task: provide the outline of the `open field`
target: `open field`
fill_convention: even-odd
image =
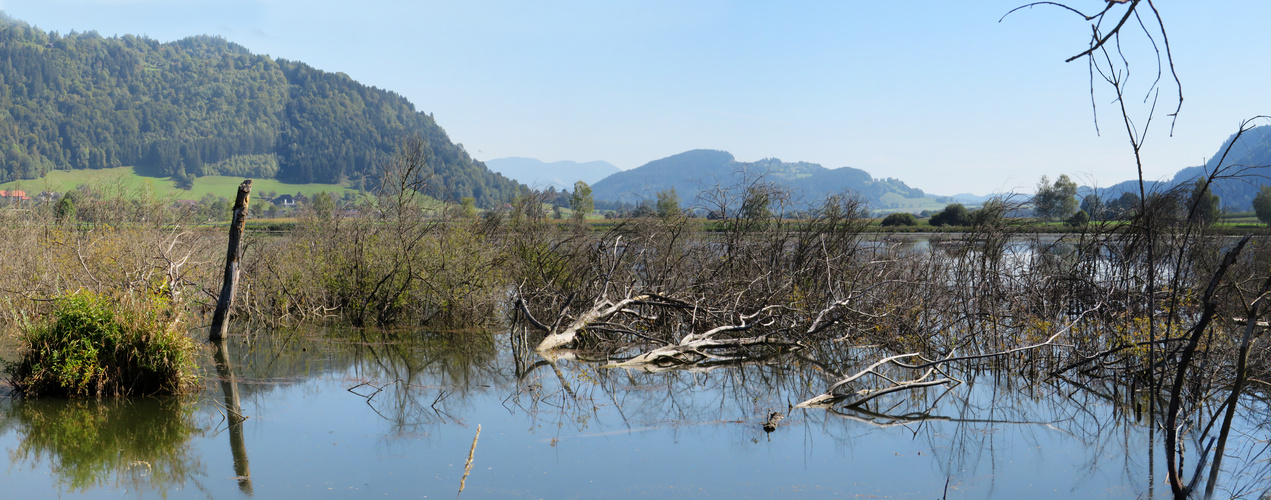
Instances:
[[[883,212],[894,212],[898,211],[911,212],[919,212],[923,210],[929,210],[935,212],[943,209],[950,203],[944,202],[940,202],[930,196],[922,198],[906,198],[895,193],[887,193],[881,196],[881,206],[872,207]]]
[[[191,190],[178,189],[171,178],[159,178],[142,176],[135,173],[133,167],[119,167],[110,169],[91,170],[87,169],[50,171],[42,179],[30,179],[0,184],[0,190],[25,190],[30,197],[43,191],[67,192],[83,184],[119,184],[131,191],[138,192],[148,191],[159,197],[171,197],[178,200],[197,200],[208,194],[220,197],[232,198],[243,178],[224,176],[207,176],[195,178]],[[346,192],[358,192],[337,184],[288,184],[272,179],[254,179],[253,184],[253,193],[259,195],[273,191],[278,194],[315,193],[324,191],[342,195]]]

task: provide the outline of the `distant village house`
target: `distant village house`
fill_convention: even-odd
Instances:
[[[7,202],[12,202],[27,201],[31,199],[23,190],[14,190],[8,191],[0,190],[0,201]]]

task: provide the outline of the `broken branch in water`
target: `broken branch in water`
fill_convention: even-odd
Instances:
[[[467,478],[470,474],[474,458],[475,451],[481,430],[481,425],[479,424],[476,431],[465,466],[464,473],[462,477],[457,497],[461,494],[465,487]]]
[[[680,344],[658,348],[624,361],[610,363],[608,367],[638,368],[643,367],[692,364],[707,359],[716,359],[720,357],[710,353],[711,349],[732,349],[760,345],[775,346],[787,348],[798,347],[796,343],[777,340],[764,336],[746,338],[728,339],[695,338],[690,334]]]
[[[859,397],[847,405],[855,407],[887,394],[901,391],[960,382],[939,370],[942,365],[952,362],[984,359],[1009,355],[1053,345],[1056,339],[1068,332],[1088,313],[1097,309],[1099,305],[1084,311],[1062,328],[1057,331],[1043,342],[992,353],[964,356],[954,356],[953,352],[947,357],[937,360],[929,360],[918,353],[911,353],[889,356],[852,375],[835,382],[823,393],[796,405],[801,408],[818,407],[830,407],[855,395]],[[852,394],[839,394],[836,390],[867,375],[874,375],[889,382],[891,386],[875,389],[861,389]],[[927,369],[922,375],[911,380],[897,381],[878,370],[888,365],[914,370]],[[901,360],[917,358],[926,362],[914,364],[905,363]],[[946,378],[932,379],[933,375],[938,372],[944,374]]]
[[[847,406],[858,406],[889,393],[916,388],[947,384],[956,381],[951,378],[929,379],[933,374],[938,372],[938,367],[932,366],[922,375],[914,379],[902,381],[896,381],[879,371],[880,368],[889,365],[905,367],[899,360],[917,357],[924,360],[918,353],[910,353],[887,357],[854,374],[835,383],[824,393],[800,403],[794,406],[799,408],[830,407],[852,396],[847,394],[839,394],[835,390],[863,377],[871,374],[891,382],[891,386],[879,389],[862,389],[853,394],[860,397],[852,402]]]
[[[536,350],[543,351],[565,347],[574,343],[578,334],[590,324],[599,320],[605,320],[622,311],[629,305],[648,299],[649,295],[641,295],[620,300],[616,303],[612,303],[606,300],[598,300],[592,308],[582,314],[561,331],[551,331],[539,344]]]

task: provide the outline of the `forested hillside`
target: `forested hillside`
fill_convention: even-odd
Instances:
[[[0,14],[0,144],[3,148],[0,182],[37,177],[46,170],[135,166],[141,174],[178,179],[217,174],[272,178],[295,183],[321,182],[375,185],[374,166],[395,151],[403,139],[414,134],[429,140],[433,157],[430,164],[435,174],[426,194],[449,200],[472,196],[480,206],[494,206],[510,199],[522,188],[517,183],[492,172],[451,141],[430,115],[419,112],[401,95],[360,84],[343,74],[323,72],[302,63],[253,54],[245,48],[216,37],[195,36],[168,44],[130,35],[105,39],[94,32],[64,35],[45,32]]]
[[[674,188],[681,199],[691,203],[702,189],[711,189],[717,186],[729,187],[745,181],[746,177],[776,184],[788,188],[805,202],[814,202],[828,195],[850,190],[863,196],[876,208],[885,208],[884,196],[889,194],[908,199],[924,198],[925,194],[921,190],[909,187],[897,179],[875,179],[865,171],[849,167],[828,169],[818,164],[805,162],[789,163],[773,158],[748,163],[738,162],[729,152],[710,150],[694,150],[650,162],[638,168],[613,174],[592,186],[594,197],[598,200],[620,201],[636,203],[655,198],[657,191]]]

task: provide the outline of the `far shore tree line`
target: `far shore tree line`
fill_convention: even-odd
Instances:
[[[1138,194],[1126,191],[1107,199],[1094,192],[1079,198],[1077,185],[1068,175],[1061,175],[1052,182],[1048,176],[1041,177],[1034,196],[1022,201],[1005,197],[990,199],[977,208],[971,208],[961,203],[951,203],[938,211],[925,210],[919,213],[895,212],[882,217],[880,226],[917,226],[925,218],[931,227],[965,227],[980,224],[988,217],[1030,218],[1043,222],[1061,222],[1076,228],[1093,221],[1132,220],[1143,205]],[[727,218],[726,210],[710,210],[698,207],[683,207],[679,196],[673,188],[662,190],[637,202],[618,202],[593,199],[590,186],[586,182],[577,181],[573,191],[551,187],[546,190],[525,193],[522,197],[535,199],[549,208],[553,218],[583,221],[597,211],[606,219],[620,219],[687,215],[712,220]],[[1191,184],[1148,194],[1148,206],[1170,206],[1173,218],[1190,217],[1193,222],[1212,224],[1222,215],[1219,198],[1201,180]],[[771,210],[773,192],[788,198],[792,195],[770,185],[774,189],[752,190],[734,204],[736,210],[756,213]],[[1271,224],[1271,186],[1266,186],[1253,202],[1260,222]],[[797,220],[808,218],[810,211],[795,208],[796,204],[784,203],[780,218]],[[519,205],[518,201],[508,204],[505,208]]]
[[[1046,176],[1041,177],[1035,194],[1026,202],[1012,207],[1005,215],[1009,217],[1031,217],[1044,222],[1062,222],[1070,226],[1081,226],[1093,221],[1132,220],[1143,206],[1168,207],[1166,215],[1171,218],[1189,218],[1189,222],[1208,224],[1216,223],[1222,214],[1219,197],[1212,192],[1203,180],[1166,190],[1147,193],[1147,204],[1141,203],[1141,197],[1133,192],[1125,191],[1115,197],[1104,198],[1095,192],[1078,198],[1077,184],[1066,175],[1061,175],[1053,182]],[[917,226],[920,218],[929,218],[928,223],[932,226],[971,226],[979,224],[981,219],[987,215],[1006,210],[1003,197],[986,201],[980,209],[969,209],[961,203],[951,203],[938,212],[924,211],[918,214],[903,212],[888,214],[880,223],[884,226]],[[1271,186],[1264,186],[1253,203],[1260,222],[1271,224]]]
[[[925,210],[919,213],[895,212],[881,218],[881,227],[918,226],[924,218],[933,227],[968,227],[980,224],[988,217],[1032,218],[1042,222],[1060,222],[1076,227],[1095,221],[1131,220],[1142,205],[1139,195],[1128,191],[1106,198],[1094,193],[1079,197],[1076,183],[1065,174],[1052,181],[1046,176],[1041,177],[1034,196],[1022,201],[1005,197],[993,198],[974,208],[952,202],[939,211]],[[698,207],[683,207],[675,188],[664,189],[637,203],[595,200],[589,184],[578,180],[571,190],[551,188],[526,192],[501,208],[509,211],[532,200],[542,205],[545,217],[582,222],[599,213],[604,219],[687,216],[716,220],[725,218],[727,209],[709,210]],[[257,218],[293,217],[309,210],[322,219],[357,208],[359,195],[350,191],[340,194],[323,191],[309,195],[269,192],[262,192],[258,201],[250,206],[251,216]],[[1160,206],[1159,202],[1168,201],[1176,218],[1191,212],[1192,221],[1208,224],[1216,222],[1222,213],[1219,197],[1199,182],[1165,191],[1148,193],[1147,205]],[[65,193],[44,193],[23,202],[10,201],[9,205],[33,203],[53,206],[58,221],[94,222],[93,214],[75,209],[77,201],[94,195],[100,187],[81,186]],[[223,222],[230,218],[230,199],[206,193],[200,200],[179,200],[171,203],[194,212],[199,221]],[[792,196],[775,186],[747,191],[734,209],[756,216],[772,211],[774,192],[785,198]],[[1271,224],[1271,186],[1264,186],[1253,202],[1255,214],[1261,222]],[[782,201],[781,218],[796,220],[807,218],[809,212],[795,208],[788,199]],[[455,208],[459,213],[472,217],[479,213],[473,198],[465,196]]]

